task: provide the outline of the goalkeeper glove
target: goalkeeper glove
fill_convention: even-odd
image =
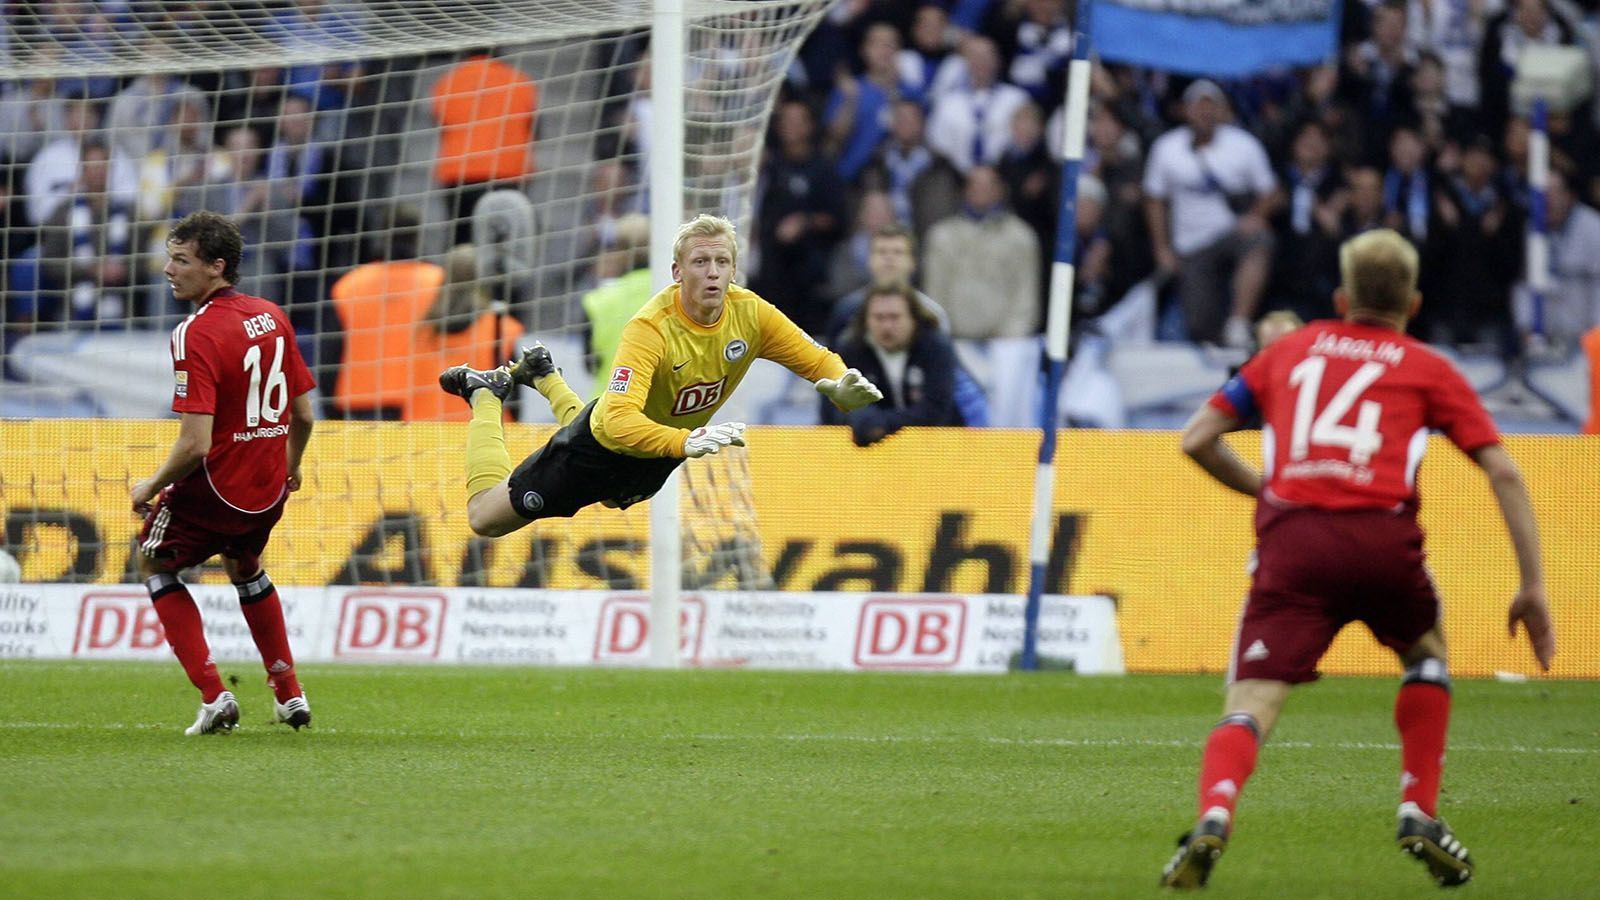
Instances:
[[[745,446],[743,435],[746,424],[741,422],[715,424],[695,429],[689,435],[684,444],[684,456],[691,458],[698,458],[710,454],[716,454],[725,446]]]
[[[847,412],[855,410],[882,399],[882,392],[856,369],[850,367],[838,380],[826,378],[820,379],[815,383],[816,390],[829,399],[841,409]]]

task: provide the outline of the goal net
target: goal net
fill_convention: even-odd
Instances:
[[[176,436],[167,335],[185,315],[162,275],[165,233],[177,218],[201,208],[232,216],[246,239],[240,289],[283,304],[318,383],[319,425],[308,455],[306,492],[291,502],[270,551],[274,579],[287,584],[353,583],[643,588],[649,579],[648,516],[643,506],[545,522],[494,543],[472,537],[465,520],[464,404],[437,391],[436,372],[456,362],[488,367],[520,342],[543,339],[579,394],[590,400],[618,309],[587,296],[646,298],[660,284],[627,280],[648,258],[646,175],[654,127],[650,85],[651,5],[617,0],[191,2],[131,0],[123,4],[20,3],[0,34],[0,164],[8,202],[0,224],[5,294],[0,316],[0,538],[28,581],[116,582],[130,580],[137,519],[128,509],[128,486],[160,465]],[[826,0],[688,1],[685,11],[684,210],[724,213],[748,234],[766,120],[800,43],[827,8]],[[686,588],[766,584],[742,453],[688,463],[681,471]],[[512,407],[507,439],[514,461],[533,451],[554,428],[540,397],[525,390]]]

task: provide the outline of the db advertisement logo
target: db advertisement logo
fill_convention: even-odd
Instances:
[[[163,628],[146,592],[97,592],[85,594],[81,604],[73,650],[74,656],[99,655],[165,656],[168,652]]]
[[[595,641],[594,662],[644,664],[649,661],[650,603],[647,596],[616,596],[605,599],[601,608]],[[680,606],[680,658],[697,663],[700,656],[706,611],[704,601],[698,596],[683,596]]]
[[[962,598],[872,598],[863,603],[857,634],[854,663],[861,668],[950,668],[958,664],[964,636],[967,604]]]
[[[438,658],[443,637],[447,600],[443,594],[360,591],[345,595],[340,613],[338,633],[334,651],[336,657],[393,660],[430,660]]]

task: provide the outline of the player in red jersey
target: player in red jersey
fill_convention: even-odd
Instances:
[[[1381,229],[1352,238],[1340,250],[1342,282],[1333,299],[1344,321],[1320,321],[1282,338],[1253,359],[1191,418],[1182,435],[1183,450],[1219,483],[1256,499],[1256,565],[1232,655],[1224,716],[1208,737],[1199,782],[1199,819],[1163,872],[1162,885],[1177,888],[1203,887],[1230,834],[1236,801],[1293,685],[1315,679],[1318,662],[1342,626],[1359,620],[1400,658],[1406,673],[1394,708],[1402,755],[1398,840],[1443,887],[1465,883],[1474,870],[1468,853],[1436,814],[1450,703],[1450,688],[1438,598],[1424,561],[1415,478],[1430,430],[1438,430],[1482,468],[1493,489],[1515,549],[1522,584],[1507,613],[1510,632],[1525,627],[1539,665],[1547,671],[1556,649],[1543,583],[1535,518],[1522,479],[1473,389],[1444,358],[1403,332],[1419,305],[1417,251],[1395,231]],[[1265,474],[1246,466],[1219,438],[1256,410],[1262,415]]]
[[[199,715],[186,734],[226,733],[238,723],[239,709],[234,694],[224,689],[204,635],[200,612],[177,573],[220,554],[267,672],[275,697],[276,720],[298,728],[310,722],[310,711],[296,677],[279,599],[259,560],[290,493],[301,488],[301,460],[312,430],[313,410],[307,393],[314,385],[286,316],[277,304],[235,291],[243,242],[236,225],[218,214],[202,211],[183,218],[169,234],[164,272],[178,301],[196,304],[196,311],[174,329],[170,345],[175,377],[173,410],[180,414],[179,436],[165,463],[131,488],[132,510],[144,515],[137,561],[168,641],[202,699]]]

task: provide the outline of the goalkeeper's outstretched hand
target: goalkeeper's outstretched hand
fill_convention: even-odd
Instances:
[[[684,452],[686,457],[695,458],[717,453],[725,446],[745,446],[743,434],[746,427],[745,423],[739,422],[714,424],[694,429],[685,441]]]
[[[841,409],[847,412],[856,410],[882,399],[883,393],[855,368],[849,368],[838,380],[826,378],[820,379],[815,383],[816,390],[828,398]]]

